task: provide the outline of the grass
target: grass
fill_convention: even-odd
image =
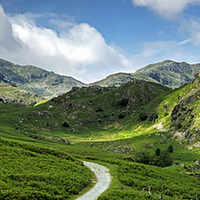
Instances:
[[[160,194],[160,188],[153,188],[155,196],[149,195],[147,191],[150,181],[153,186],[153,181],[149,177],[147,181],[145,173],[151,170],[158,173],[156,184],[158,186],[164,178],[167,173],[171,174],[167,179],[167,184],[169,184],[170,178],[173,183],[178,179],[183,180],[178,183],[177,191],[170,196],[166,192],[167,188],[163,194],[166,199],[179,198],[194,198],[195,193],[190,193],[184,185],[187,181],[189,188],[193,187],[192,182],[195,182],[195,187],[199,187],[196,179],[188,178],[182,174],[187,170],[181,168],[182,162],[189,167],[200,156],[198,149],[188,150],[188,145],[187,141],[181,144],[172,138],[172,134],[176,131],[171,123],[171,113],[177,103],[179,103],[179,96],[183,96],[184,92],[183,88],[172,91],[162,86],[156,84],[148,85],[136,81],[136,86],[131,83],[129,83],[119,88],[89,88],[75,89],[64,95],[47,102],[42,103],[32,108],[28,108],[21,105],[5,104],[0,104],[0,130],[1,138],[6,138],[9,143],[16,142],[24,145],[11,147],[9,145],[4,147],[9,154],[2,153],[1,157],[17,157],[16,163],[30,158],[30,164],[40,162],[49,169],[46,177],[45,170],[41,171],[41,177],[44,177],[48,188],[52,188],[48,184],[48,173],[53,173],[49,167],[52,161],[55,165],[54,172],[59,162],[63,163],[58,170],[62,176],[68,175],[62,172],[63,165],[67,165],[63,159],[54,155],[41,155],[34,151],[32,147],[36,149],[40,148],[53,149],[63,154],[71,155],[74,160],[68,161],[73,165],[72,170],[80,166],[80,160],[88,160],[101,163],[110,169],[112,177],[112,182],[109,189],[98,199],[129,199],[133,198],[146,199],[156,199]],[[152,166],[141,165],[132,162],[139,151],[147,152],[151,155],[155,154],[155,150],[159,147],[162,151],[172,144],[175,152],[171,155],[174,161],[180,165],[167,167],[165,170]],[[86,192],[92,185],[87,186],[92,175],[82,166],[85,171],[88,180],[75,191],[71,192],[52,194],[45,190],[33,195],[46,195],[47,199],[50,199],[52,195],[59,195],[52,198],[76,198],[79,192]],[[131,102],[125,106],[121,104],[126,97],[130,99],[137,98],[135,103]],[[27,173],[27,181],[32,174],[31,171],[27,169],[26,174],[21,173],[19,177],[24,177]],[[142,112],[147,114],[148,118],[143,122],[139,117]],[[55,141],[55,139],[67,139],[72,143],[70,144]],[[54,176],[58,184],[62,184],[58,181],[63,178],[57,172]],[[42,187],[40,184],[41,180],[37,179],[36,190],[39,191]],[[142,180],[139,186],[132,184],[134,179]],[[151,114],[157,114],[158,118],[154,121],[150,121]],[[20,187],[15,190],[18,191],[25,186],[20,179],[19,183]],[[42,169],[40,165],[33,165],[33,170]],[[191,89],[188,85],[185,90],[189,96]],[[8,165],[13,166],[15,163],[8,159]],[[124,118],[119,118],[119,114],[126,112]],[[70,127],[63,127],[63,122],[69,123]],[[22,162],[21,168],[26,167],[26,162]],[[160,125],[164,125],[160,130],[156,129]],[[8,183],[12,182],[7,175],[5,179],[9,180]],[[13,171],[10,167],[6,173]],[[15,185],[8,186],[11,188],[18,184],[14,182]],[[31,154],[38,155],[32,158]],[[74,180],[68,185],[73,185]],[[13,167],[15,171],[20,169]],[[147,189],[143,192],[143,186]],[[134,178],[136,173],[140,174]],[[58,187],[54,186],[56,192]],[[31,194],[29,188],[26,189]],[[189,196],[185,195],[187,192]]]
[[[1,167],[0,172],[1,179],[0,184],[0,199],[68,199],[71,195],[78,194],[81,189],[88,185],[91,177],[92,176],[89,170],[85,168],[81,162],[69,155],[60,151],[52,150],[45,148],[27,145],[22,143],[14,142],[0,138],[0,156],[1,158],[0,163]]]

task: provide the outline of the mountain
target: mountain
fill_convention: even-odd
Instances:
[[[67,76],[63,76],[44,70],[40,68],[28,65],[29,66],[24,66],[16,65],[10,62],[0,59],[0,82],[9,83],[14,84],[30,92],[36,93],[38,95],[49,99],[69,91],[74,87],[79,87],[88,86],[87,84],[85,84],[71,77]],[[104,79],[90,84],[89,86],[95,86],[107,87],[118,86],[122,85],[126,83],[134,81],[135,79],[148,81],[161,84],[165,86],[173,88],[177,88],[189,82],[193,79],[195,74],[200,70],[200,64],[189,64],[185,62],[176,62],[168,60],[165,61],[149,65],[139,70],[134,73],[118,73],[110,75]]]
[[[100,87],[118,86],[122,85],[126,83],[131,82],[135,79],[133,75],[134,74],[128,73],[121,73],[123,72],[120,73],[112,74],[106,77],[106,78],[99,81],[97,81],[93,83],[89,84],[89,85],[93,86],[92,85],[102,86]]]
[[[197,199],[200,195],[200,184],[198,179],[191,176],[200,177],[200,162],[199,158],[200,138],[200,73],[197,73],[192,81],[176,89],[172,89],[163,85],[136,79],[118,87],[102,87],[98,86],[74,87],[68,92],[32,107],[20,107],[13,104],[0,103],[0,146],[1,152],[0,157],[2,184],[0,188],[0,199],[28,199],[33,198],[57,199],[76,198],[76,194],[83,194],[83,187],[91,181],[95,180],[78,159],[101,163],[109,168],[114,182],[110,187],[99,199],[156,199],[160,196],[164,199]],[[60,187],[61,181],[66,187]],[[91,183],[89,187],[95,185]]]
[[[176,62],[169,60],[165,60],[167,61],[160,62],[153,64],[147,66],[143,68],[138,70],[134,73],[119,73],[111,75],[102,80],[93,83],[90,85],[109,86],[114,86],[114,85],[118,86],[122,84],[124,84],[135,79],[144,80],[162,84],[163,85],[173,88],[177,88],[189,82],[193,79],[195,74],[200,70],[200,64],[189,64],[185,62]]]
[[[102,87],[98,86],[82,87],[74,87],[67,93],[54,98],[47,102],[35,107],[33,111],[28,112],[21,116],[24,120],[25,126],[32,129],[26,128],[26,131],[39,134],[46,132],[46,138],[58,137],[58,131],[63,132],[67,135],[74,135],[76,139],[84,137],[90,137],[99,138],[99,135],[106,134],[106,138],[114,137],[119,138],[125,134],[123,137],[132,137],[139,132],[145,134],[158,131],[167,133],[167,137],[175,138],[181,141],[183,146],[191,146],[200,147],[199,141],[200,125],[199,121],[200,115],[199,109],[200,77],[198,72],[194,79],[189,83],[177,89],[173,89],[159,84],[136,79],[133,81],[122,85],[118,87]],[[18,129],[24,131],[22,124],[13,123]],[[115,136],[110,136],[110,133],[114,133]]]
[[[51,72],[44,70],[40,68],[29,65],[30,66],[24,66],[16,65],[10,62],[0,59],[0,82],[15,84],[15,85],[20,87],[30,92],[36,93],[38,95],[47,98],[51,98],[60,94],[68,92],[72,87],[76,86],[81,87],[85,85],[85,84],[71,77],[58,75],[53,72]]]
[[[138,80],[134,80],[133,82],[127,83],[119,87],[102,87],[98,86],[84,87],[74,87],[67,93],[51,99],[51,100],[35,107],[31,110],[27,110],[26,114],[18,115],[18,118],[23,118],[23,125],[17,122],[13,122],[14,126],[23,132],[24,128],[27,130],[23,133],[27,132],[36,134],[40,136],[44,134],[48,139],[56,137],[60,137],[58,133],[62,133],[63,137],[66,137],[72,134],[77,138],[82,137],[86,138],[91,137],[91,132],[94,137],[98,137],[98,135],[108,131],[115,132],[115,134],[126,129],[134,130],[134,127],[142,123],[141,118],[148,118],[148,122],[151,124],[157,117],[157,112],[156,110],[163,98],[173,90],[169,88],[155,83]],[[157,100],[153,104],[149,104],[155,99]],[[148,111],[144,110],[148,109]],[[141,115],[145,114],[145,116]]]
[[[32,106],[44,100],[43,98],[34,93],[28,92],[25,90],[9,83],[0,83],[0,103],[13,104],[24,104],[30,106]]]

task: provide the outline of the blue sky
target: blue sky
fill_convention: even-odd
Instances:
[[[72,76],[84,82],[89,83],[101,79],[110,74],[118,72],[133,72],[142,67],[148,64],[169,59],[194,63],[200,62],[200,0],[92,0],[0,0],[0,57],[15,63],[24,65],[30,64],[64,75]]]

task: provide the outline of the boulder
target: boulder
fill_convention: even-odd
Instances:
[[[200,159],[197,159],[194,163],[198,166],[200,166]]]

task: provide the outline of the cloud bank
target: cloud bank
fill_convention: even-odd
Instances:
[[[168,19],[172,19],[183,12],[184,9],[189,5],[194,4],[192,5],[200,4],[200,0],[132,0],[133,4],[137,6],[144,6],[149,8],[155,12]]]
[[[133,72],[137,69],[151,63],[161,61],[167,59],[172,59],[178,61],[199,62],[199,54],[197,50],[200,44],[200,20],[196,18],[192,18],[189,20],[184,20],[181,24],[179,32],[185,32],[185,39],[182,41],[145,41],[141,45],[137,55],[128,56],[118,47],[113,44],[107,44],[101,33],[98,30],[86,23],[77,24],[73,19],[62,20],[54,14],[44,15],[49,19],[49,23],[56,28],[52,29],[43,27],[37,25],[36,21],[44,16],[36,14],[28,13],[21,15],[16,15],[12,16],[5,14],[3,9],[0,4],[0,58],[2,58],[18,64],[22,64],[26,65],[31,64],[56,73],[73,77],[86,83],[90,83],[99,80],[112,73],[120,72]],[[153,6],[153,2],[157,5],[156,10],[167,8],[164,4],[160,5],[160,1],[152,0],[133,0],[133,2],[139,6]],[[198,3],[198,1],[181,0],[176,12],[180,12],[190,3]],[[164,0],[161,2],[167,2]]]
[[[12,17],[5,14],[3,9],[0,5],[0,22],[1,26],[0,33],[0,56],[5,59],[7,59],[20,64],[32,64],[58,73],[72,76],[85,82],[90,82],[104,77],[109,73],[130,69],[132,66],[129,60],[113,45],[108,45],[102,35],[93,27],[86,23],[77,24],[73,22],[65,22],[61,20],[51,20],[51,23],[53,23],[60,27],[61,31],[59,33],[54,30],[37,26],[33,20],[33,16],[29,18],[30,15],[17,15]]]

